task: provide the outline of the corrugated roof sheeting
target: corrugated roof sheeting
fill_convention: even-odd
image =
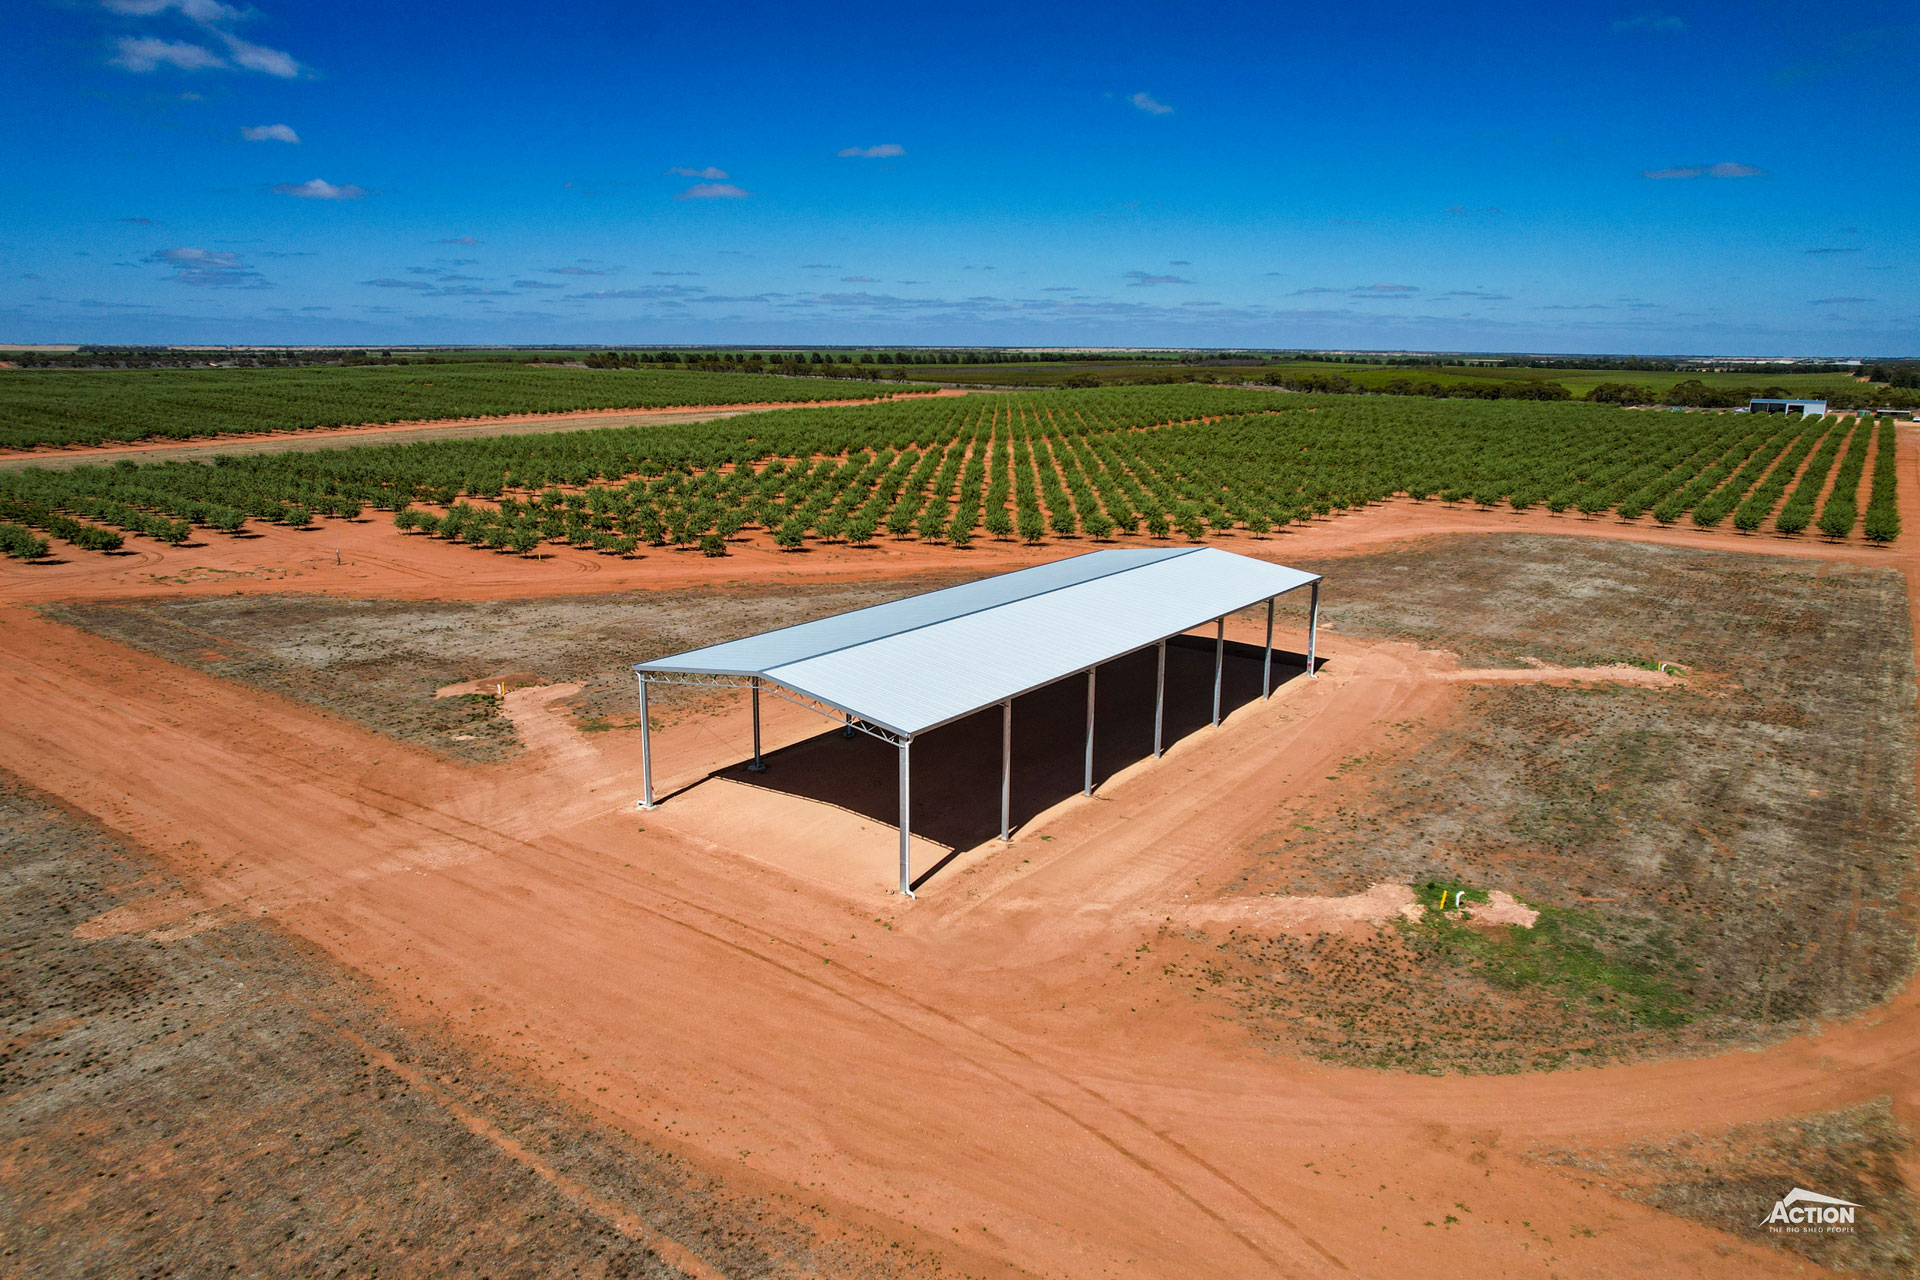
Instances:
[[[1104,551],[1074,557],[698,649],[652,662],[636,664],[636,669],[752,675],[765,673],[769,668],[933,624],[1169,558],[1189,555],[1200,548],[1170,548]]]
[[[927,730],[1317,580],[1319,576],[1211,547],[1102,551],[638,665],[636,671],[753,674],[907,736]]]

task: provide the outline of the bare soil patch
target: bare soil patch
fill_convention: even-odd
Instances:
[[[0,992],[4,1194],[0,1196],[0,1270],[17,1276],[184,1275],[587,1276],[888,1276],[936,1271],[934,1260],[843,1219],[838,1222],[763,1193],[741,1193],[669,1149],[635,1138],[447,1035],[393,1013],[375,991],[309,944],[265,920],[245,919],[182,937],[84,929],[104,912],[155,903],[180,892],[179,883],[96,825],[0,773],[0,910],[9,952]]]
[[[1680,548],[1522,536],[1439,539],[1308,567],[1331,569],[1322,621],[1336,633],[1446,647],[1483,666],[1663,659],[1683,665],[1685,680],[1658,686],[1538,682],[1470,686],[1438,721],[1403,725],[1374,751],[1344,761],[1319,796],[1296,807],[1232,887],[1235,892],[1342,896],[1388,881],[1424,890],[1505,888],[1542,915],[1529,931],[1429,911],[1425,920],[1308,937],[1250,926],[1182,931],[1166,967],[1180,980],[1231,990],[1239,1014],[1261,1037],[1337,1061],[1428,1071],[1511,1071],[1774,1039],[1817,1019],[1854,1012],[1894,993],[1913,969],[1914,679],[1905,585],[1899,573]]]

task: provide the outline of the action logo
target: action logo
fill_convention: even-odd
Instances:
[[[1777,1202],[1762,1223],[1772,1232],[1784,1234],[1853,1234],[1856,1212],[1861,1205],[1796,1187]]]

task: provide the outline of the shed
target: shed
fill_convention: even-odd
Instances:
[[[1003,709],[1001,839],[1009,839],[1013,698],[1083,672],[1088,686],[1085,793],[1093,794],[1094,687],[1101,663],[1159,646],[1153,755],[1160,756],[1167,641],[1209,621],[1216,625],[1213,724],[1219,726],[1225,616],[1264,602],[1268,611],[1261,697],[1270,697],[1275,598],[1305,586],[1311,589],[1306,672],[1314,674],[1320,575],[1212,547],[1101,550],[634,665],[641,703],[642,809],[655,807],[647,714],[649,685],[667,683],[746,688],[752,692],[755,770],[761,769],[759,696],[764,689],[897,747],[899,778],[899,888],[910,897],[911,747],[916,736],[998,705]]]
[[[1756,413],[1798,413],[1804,416],[1824,416],[1827,411],[1827,401],[1822,399],[1755,398],[1750,400],[1749,410]]]

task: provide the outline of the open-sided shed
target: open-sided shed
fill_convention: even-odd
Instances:
[[[1826,413],[1828,402],[1824,399],[1765,398],[1751,398],[1749,405],[1750,411],[1756,413],[1793,413],[1805,416],[1821,416]]]
[[[1274,600],[1303,586],[1312,588],[1306,671],[1313,674],[1320,576],[1212,547],[1103,550],[635,665],[642,719],[642,809],[654,808],[650,733],[646,727],[649,684],[674,683],[747,688],[753,692],[754,769],[761,766],[759,700],[763,688],[899,748],[899,891],[910,896],[911,747],[915,737],[997,705],[1003,707],[1002,839],[1009,839],[1013,698],[1083,672],[1088,680],[1085,793],[1093,794],[1094,689],[1100,664],[1158,645],[1159,653],[1153,755],[1160,756],[1167,640],[1211,621],[1216,627],[1213,723],[1219,725],[1225,616],[1264,602],[1268,605],[1262,696],[1270,696]]]

